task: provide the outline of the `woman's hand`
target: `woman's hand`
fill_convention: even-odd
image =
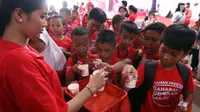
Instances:
[[[97,73],[96,75],[90,75],[90,79],[88,85],[86,87],[90,88],[93,93],[93,94],[98,90],[105,85],[107,80],[109,79],[105,77],[108,75],[108,72],[105,72],[104,69],[102,69],[98,72]]]

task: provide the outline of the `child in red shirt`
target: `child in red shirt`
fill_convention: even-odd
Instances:
[[[64,25],[65,23],[63,31],[64,32],[63,35],[65,36],[69,36],[67,37],[71,38],[71,34],[74,28],[74,26],[73,28],[70,24],[69,26],[71,15],[71,11],[67,8],[61,8],[59,14],[60,15],[62,16],[64,20]]]
[[[56,15],[55,17],[54,15],[51,19],[51,32],[52,30],[54,37],[53,35],[53,39],[58,46],[61,47],[68,52],[71,52],[72,42],[70,38],[66,36],[63,35],[64,24],[64,20],[62,16]]]
[[[82,20],[82,26],[86,27],[87,26],[88,18],[90,11],[94,8],[94,4],[93,6],[92,2],[88,2],[86,6],[87,10],[87,13],[84,14]]]
[[[137,34],[138,32],[138,28],[136,24],[130,21],[128,21],[124,22],[121,26],[120,31],[120,41],[119,45],[117,45],[115,52],[115,56],[118,58],[122,59],[129,58],[131,55],[135,50],[132,45],[133,40]]]
[[[135,22],[135,21],[137,17],[137,8],[135,6],[131,5],[130,4],[128,11],[129,9],[129,13],[130,15],[128,19],[130,21]]]
[[[119,44],[120,42],[120,27],[123,22],[124,22],[125,18],[123,16],[119,15],[115,15],[112,19],[112,27],[114,32],[116,36],[116,44]]]
[[[192,96],[195,88],[194,87],[192,75],[192,71],[188,68],[190,72],[189,76],[188,76],[186,85],[183,85],[183,80],[181,76],[177,67],[177,63],[179,63],[183,57],[187,56],[187,55],[193,44],[195,42],[196,36],[195,32],[187,26],[186,25],[182,25],[178,24],[180,25],[172,25],[166,28],[163,33],[162,36],[160,49],[159,51],[160,59],[157,63],[156,72],[155,77],[153,81],[152,86],[148,91],[145,101],[142,104],[140,111],[143,112],[173,112],[186,111],[183,105],[180,100],[180,97],[183,96],[183,100],[187,103],[185,103],[187,109],[192,103]],[[137,82],[136,87],[139,87],[144,81],[145,70],[145,66],[143,65],[138,68],[138,78]],[[184,88],[184,93],[183,91]],[[130,93],[133,94],[135,93]]]
[[[95,44],[96,40],[97,32],[103,24],[107,20],[105,12],[99,8],[94,8],[90,11],[89,15],[89,19],[88,22],[87,27],[90,33],[90,49],[94,54],[95,50]]]
[[[137,55],[132,57],[131,58],[133,62],[134,67],[136,67],[136,69],[139,65],[144,64],[144,63],[153,59],[155,60],[159,59],[158,55],[160,43],[161,38],[161,34],[166,27],[163,23],[158,22],[154,22],[156,23],[153,23],[147,26],[143,31],[143,48],[140,49],[133,53],[133,54]]]
[[[72,18],[70,22],[70,25],[73,27],[81,26],[80,23],[80,19],[78,13],[78,11],[77,10],[73,10],[72,13]]]
[[[82,64],[86,64],[88,62],[93,59],[98,58],[98,55],[93,55],[89,50],[90,43],[89,40],[89,31],[84,27],[76,27],[72,33],[73,50],[75,51],[74,54],[72,54],[68,60],[67,64],[66,75],[66,85],[67,85],[71,82],[75,80],[79,80],[81,77],[81,75],[84,71],[79,68],[78,66]],[[75,61],[77,62],[74,62]]]

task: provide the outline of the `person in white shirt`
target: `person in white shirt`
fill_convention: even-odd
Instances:
[[[173,13],[172,22],[175,24],[184,24],[185,22],[185,20],[186,16],[184,12],[185,8],[185,4],[183,3],[179,3],[177,8],[174,14]]]

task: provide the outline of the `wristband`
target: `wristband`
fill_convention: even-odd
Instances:
[[[89,90],[93,97],[94,94],[91,89],[92,88],[86,87],[85,88]]]

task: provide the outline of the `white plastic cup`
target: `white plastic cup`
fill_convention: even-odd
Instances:
[[[136,86],[136,82],[137,80],[132,77],[134,76],[129,76],[129,82],[125,84],[126,88],[130,88],[129,89],[137,87]]]
[[[79,65],[79,68],[84,71],[83,74],[80,75],[83,77],[85,77],[89,76],[89,65],[87,64],[82,64],[84,65]]]
[[[68,89],[71,93],[73,95],[77,95],[79,92],[79,84],[77,83],[72,83],[68,85]]]
[[[97,73],[101,70],[95,70],[93,73],[93,75],[97,75]],[[98,90],[99,91],[104,91],[104,87],[103,87]]]

